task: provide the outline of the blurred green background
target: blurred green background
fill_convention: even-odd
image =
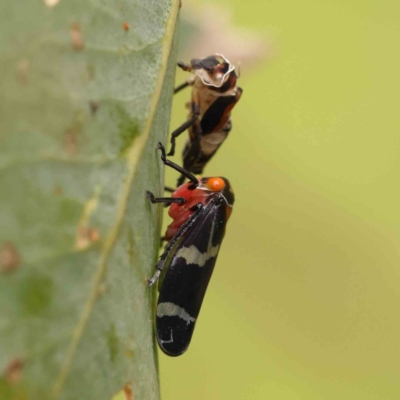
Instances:
[[[252,64],[242,61],[240,83],[245,92],[233,113],[233,129],[227,141],[207,167],[205,175],[221,175],[229,178],[237,195],[235,207],[189,351],[175,360],[160,353],[162,400],[233,399],[254,400],[263,399],[298,400],[329,399],[396,400],[400,399],[400,298],[399,294],[400,140],[399,98],[400,94],[400,5],[398,1],[347,0],[257,1],[214,1],[232,11],[231,29],[250,28],[259,32],[268,44],[267,58]],[[175,96],[171,130],[186,119],[184,104],[190,96],[187,91]],[[225,47],[211,48],[211,52],[222,52],[231,60],[229,52],[237,51],[234,34],[221,22]],[[197,18],[193,1],[183,0],[182,17]],[[184,61],[209,54],[198,54],[195,44],[185,51]],[[178,175],[168,170],[167,183],[173,186]],[[188,76],[178,73],[176,84]],[[180,150],[174,160],[180,163]],[[215,20],[225,19],[216,13]]]

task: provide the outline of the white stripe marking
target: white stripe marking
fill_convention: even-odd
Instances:
[[[181,257],[185,259],[188,264],[195,264],[199,267],[203,267],[209,259],[217,256],[219,249],[219,245],[212,247],[212,237],[213,237],[215,221],[213,221],[211,228],[211,232],[208,243],[206,252],[204,253],[200,252],[196,246],[192,245],[189,247],[183,247],[178,250],[175,257]]]
[[[184,320],[188,324],[195,321],[195,318],[191,317],[183,308],[173,303],[169,302],[164,302],[166,303],[162,303],[158,304],[157,309],[157,317],[170,316],[177,316]]]
[[[192,245],[189,247],[183,247],[176,253],[175,257],[181,257],[185,259],[188,264],[195,264],[199,266],[199,267],[203,267],[210,258],[215,257],[218,253],[219,245],[213,247],[209,247],[205,253],[201,253],[196,246]]]

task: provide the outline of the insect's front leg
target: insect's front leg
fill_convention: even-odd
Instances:
[[[179,172],[190,180],[193,184],[193,188],[198,187],[199,183],[198,179],[192,174],[191,173],[180,166],[167,159],[167,158],[164,146],[160,143],[159,142],[158,147],[158,148],[161,152],[161,159],[165,165],[166,165],[174,169]]]
[[[181,197],[177,198],[156,198],[152,192],[148,191],[146,191],[146,195],[150,202],[154,204],[157,203],[163,203],[165,208],[169,206],[173,203],[178,203],[176,204],[182,205],[186,203],[186,199]],[[165,237],[161,237],[160,240],[160,248],[165,240]],[[172,188],[172,192],[174,191]]]
[[[175,152],[176,142],[176,138],[191,126],[197,121],[200,114],[200,107],[198,103],[193,101],[192,106],[192,114],[191,118],[184,123],[182,125],[172,132],[171,137],[171,149],[169,153],[168,152],[168,156],[173,156]]]
[[[175,88],[174,89],[174,94],[178,93],[179,92],[185,88],[194,84],[195,79],[194,77],[190,77],[183,83]]]

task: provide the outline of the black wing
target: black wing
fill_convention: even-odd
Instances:
[[[169,267],[160,290],[157,307],[156,328],[158,342],[162,350],[169,355],[177,356],[185,352],[189,345],[208,284],[212,274],[221,243],[223,238],[226,224],[226,200],[219,194],[215,194],[208,204],[202,211],[201,215],[196,221],[180,243],[174,250]]]
[[[201,120],[201,130],[203,135],[206,135],[215,132],[217,127],[221,124],[221,120],[229,114],[234,105],[237,103],[238,99],[236,95],[230,96],[221,96],[216,99],[210,106],[204,114]]]

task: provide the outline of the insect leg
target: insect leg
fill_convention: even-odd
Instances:
[[[168,154],[168,156],[173,156],[175,152],[176,140],[176,138],[196,122],[200,114],[200,110],[198,105],[197,104],[193,104],[192,109],[192,117],[175,130],[173,132],[172,131],[170,143],[171,141],[171,149]]]
[[[174,89],[174,94],[178,93],[179,92],[183,89],[189,86],[191,84],[187,81],[185,81],[185,82],[175,88]]]
[[[198,179],[188,171],[176,164],[172,162],[166,158],[166,154],[164,146],[160,143],[158,145],[158,149],[161,150],[161,158],[164,164],[174,169],[179,172],[186,177],[193,183],[194,187],[198,187],[199,183]]]
[[[154,204],[155,203],[164,203],[169,205],[173,203],[176,203],[181,205],[185,204],[186,200],[185,198],[179,197],[175,198],[167,197],[156,198],[152,192],[148,191],[146,191],[147,198]]]
[[[160,247],[162,247],[163,243],[165,240],[165,236],[162,236],[160,239]]]
[[[164,191],[171,193],[175,192],[176,189],[172,188],[168,186],[165,186],[164,189]]]
[[[179,92],[183,89],[194,84],[195,80],[195,78],[194,77],[190,77],[183,83],[175,88],[174,89],[174,94],[178,93]]]
[[[165,264],[165,262],[169,255],[171,250],[176,243],[186,232],[191,227],[201,214],[201,212],[204,206],[200,203],[199,203],[192,208],[196,210],[195,211],[186,223],[182,225],[174,236],[168,243],[156,266],[156,271],[152,278],[148,280],[148,287],[152,286],[158,279]]]
[[[192,138],[187,142],[183,152],[183,166],[185,170],[189,171],[193,171],[193,167],[195,166],[197,161],[202,155],[200,143],[201,135],[201,129],[200,124],[194,124],[193,129],[194,138]],[[177,181],[177,187],[183,184],[186,177],[182,174]]]

